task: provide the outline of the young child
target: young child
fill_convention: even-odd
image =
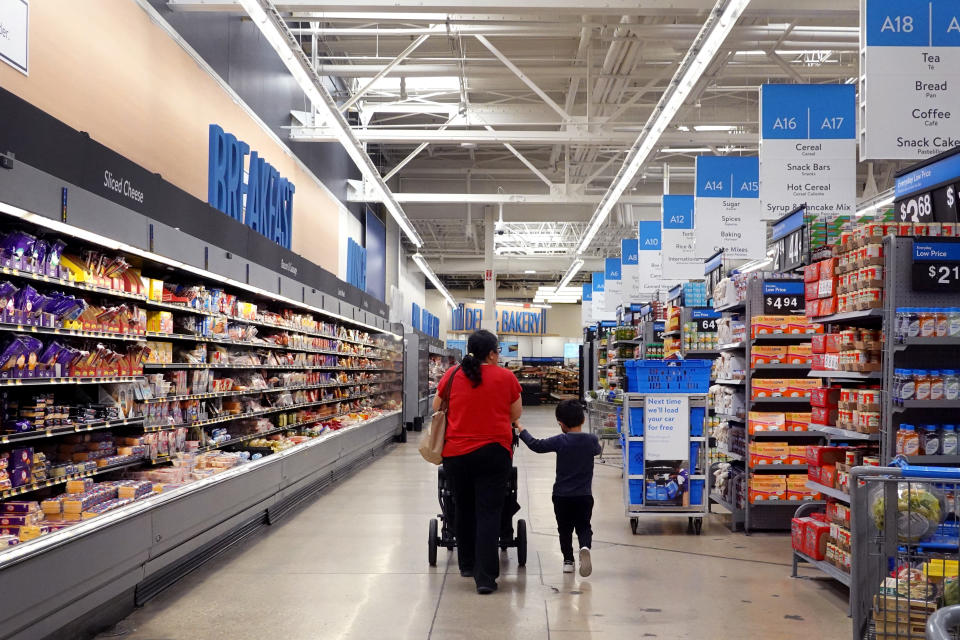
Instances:
[[[563,559],[563,573],[572,573],[575,568],[571,534],[576,530],[579,544],[580,576],[587,577],[592,573],[591,550],[592,538],[591,519],[594,502],[592,495],[593,458],[601,453],[600,441],[594,434],[582,432],[582,428],[585,418],[582,404],[576,400],[564,400],[557,406],[555,416],[563,433],[543,440],[536,439],[518,423],[520,437],[529,449],[537,453],[557,452],[556,477],[553,489],[553,501]]]

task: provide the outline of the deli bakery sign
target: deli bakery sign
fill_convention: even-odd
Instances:
[[[528,335],[544,335],[546,331],[546,309],[540,309],[529,307],[498,305],[496,309],[497,327],[497,334]],[[482,328],[483,310],[482,305],[471,305],[461,304],[453,311],[452,326],[452,331],[467,332],[475,331]]]
[[[295,186],[255,151],[251,151],[250,146],[215,124],[209,126],[208,186],[208,203],[216,208],[287,249],[291,249],[293,201]]]

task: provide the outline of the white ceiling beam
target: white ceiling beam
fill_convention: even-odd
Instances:
[[[550,188],[554,186],[551,180],[550,180],[531,162],[513,146],[511,144],[504,142],[504,146],[533,173]],[[485,125],[485,130],[496,133],[496,131],[490,125]]]
[[[378,194],[385,207],[414,246],[421,247],[423,241],[384,181],[365,150],[353,135],[352,130],[319,76],[296,39],[290,32],[270,0],[242,0],[243,8],[277,54],[322,119],[336,131],[337,139],[367,181],[368,187]]]
[[[351,131],[357,140],[364,143],[371,142],[399,144],[418,144],[425,142],[451,145],[466,144],[481,144],[548,145],[557,144],[606,145],[626,148],[636,139],[636,135],[629,130],[612,131],[608,129],[594,131],[576,130],[516,130],[444,129],[355,128]],[[756,144],[757,133],[697,132],[668,131],[661,136],[661,143],[675,146],[686,145],[695,146],[735,144]],[[290,138],[299,141],[329,142],[335,139],[334,131],[325,127],[305,127],[295,126],[290,128]]]
[[[397,192],[393,194],[397,201],[406,204],[422,203],[427,204],[528,204],[532,205],[545,204],[555,205],[562,204],[580,205],[598,203],[601,199],[601,194],[521,194],[499,193],[487,194],[469,193],[413,193]],[[379,201],[380,196],[372,192],[354,188],[356,181],[348,181],[348,200],[352,202]],[[627,204],[653,206],[661,206],[662,196],[638,195],[624,195],[620,201]]]
[[[492,53],[525,84],[532,90],[547,104],[559,114],[565,120],[569,120],[571,116],[562,108],[545,92],[535,83],[519,68],[482,35],[476,35],[476,39],[484,45]]]
[[[365,85],[355,93],[345,102],[340,107],[340,112],[345,112],[356,103],[372,88],[374,84],[393,70],[429,38],[430,34],[425,34],[420,36],[415,40],[405,49],[386,65]]]
[[[343,11],[368,13],[377,19],[399,13],[415,16],[434,11],[436,15],[476,13],[507,14],[540,13],[555,16],[559,14],[633,15],[700,16],[713,5],[707,0],[606,0],[600,3],[594,0],[286,0],[276,4],[281,11],[318,12],[317,19],[324,19],[330,12]],[[838,15],[856,19],[859,9],[858,0],[806,0],[801,3],[786,3],[781,0],[758,0],[747,15],[759,17],[821,16]],[[239,11],[239,0],[168,0],[168,6],[176,10]]]
[[[793,79],[795,83],[801,84],[805,82],[802,76],[778,54],[772,51],[767,52],[767,57],[771,59]]]
[[[429,145],[429,142],[424,142],[417,146],[415,150],[409,154],[394,166],[383,178],[384,182],[388,182],[392,178],[421,152]],[[459,117],[455,115],[448,120],[437,130],[441,131],[445,130],[447,126]]]

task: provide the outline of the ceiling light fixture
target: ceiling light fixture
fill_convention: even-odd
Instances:
[[[584,265],[584,260],[577,258],[573,262],[557,286],[556,291],[560,290],[568,284]]]
[[[598,206],[577,250],[578,255],[584,253],[618,201],[647,160],[663,133],[670,124],[684,102],[737,22],[751,0],[718,0],[709,17],[685,56],[671,82],[672,90],[664,93],[634,144],[624,164]]]
[[[270,0],[238,0],[241,5],[278,55],[299,86],[317,110],[325,125],[331,128],[339,141],[365,178],[380,194],[387,209],[414,246],[418,248],[423,245],[422,239],[382,178],[367,153],[354,136],[350,127],[330,94],[323,86],[319,77],[306,58],[298,42],[274,7]]]
[[[456,309],[457,305],[454,299],[444,285],[440,281],[428,264],[425,259],[419,252],[411,256],[413,260],[438,291],[442,294],[451,308]]]
[[[874,196],[871,200],[860,204],[856,212],[856,217],[859,218],[879,211],[894,204],[895,199],[894,190],[891,188]]]

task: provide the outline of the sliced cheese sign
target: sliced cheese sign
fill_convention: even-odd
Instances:
[[[960,145],[960,9],[960,3],[954,0],[861,0],[861,42],[865,43],[861,73],[861,159],[885,159],[922,160]]]
[[[759,164],[761,215],[766,220],[776,220],[805,204],[807,211],[825,218],[854,213],[856,201],[856,91],[854,85],[762,85],[760,102],[761,136]]]
[[[662,202],[662,253],[663,271],[666,276],[681,280],[702,279],[703,258],[697,258],[694,216],[694,195],[664,195]]]
[[[695,226],[696,236],[696,255],[708,256],[722,250],[727,258],[740,259],[762,258],[766,254],[764,225],[760,212],[759,187],[759,165],[757,157],[698,156],[696,160]]]

